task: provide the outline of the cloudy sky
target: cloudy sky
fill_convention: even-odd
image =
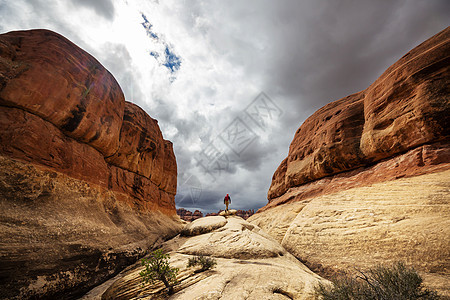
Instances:
[[[258,209],[267,203],[267,193],[273,173],[287,154],[290,143],[296,130],[308,116],[325,104],[366,88],[390,65],[412,48],[449,25],[450,1],[426,0],[371,1],[353,0],[306,1],[234,0],[226,1],[122,0],[0,0],[0,32],[36,28],[50,29],[65,36],[97,58],[116,77],[124,92],[127,100],[139,105],[158,121],[165,138],[173,141],[178,165],[178,184],[177,207],[211,212],[223,207],[223,197],[228,192],[231,196],[233,209]]]

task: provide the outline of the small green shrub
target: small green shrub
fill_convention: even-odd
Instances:
[[[142,259],[141,264],[146,268],[138,274],[142,277],[143,283],[153,283],[158,280],[162,281],[168,290],[168,294],[173,294],[173,285],[177,283],[176,276],[179,270],[178,268],[174,268],[170,266],[169,261],[170,257],[168,254],[164,254],[162,250],[160,249],[151,253],[149,259]]]
[[[366,272],[359,271],[359,275],[355,277],[344,276],[334,281],[334,285],[330,287],[322,284],[316,287],[315,291],[317,296],[321,299],[326,300],[376,300],[407,300],[422,299],[430,300],[439,299],[437,293],[424,288],[422,284],[423,280],[414,269],[408,268],[402,263],[398,263],[390,267],[380,266],[370,269]]]
[[[209,269],[212,269],[217,263],[215,259],[203,256],[204,255],[199,255],[201,256],[197,256],[190,258],[189,258],[187,266],[188,268],[191,267],[199,265],[201,266],[201,269],[200,269],[195,272],[200,272],[205,271]]]

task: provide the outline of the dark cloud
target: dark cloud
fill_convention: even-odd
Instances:
[[[198,25],[196,21],[203,18],[214,20],[196,28],[234,65],[243,67],[249,82],[261,82],[260,89],[268,93],[283,108],[284,114],[278,125],[271,134],[268,141],[257,140],[242,155],[234,160],[235,172],[244,186],[233,180],[223,183],[243,198],[250,209],[266,204],[266,195],[273,172],[286,154],[294,134],[303,121],[316,110],[326,104],[366,88],[388,67],[409,50],[446,27],[449,8],[449,1],[357,1],[345,0],[336,1],[259,1],[257,6],[254,2],[239,1],[198,3],[185,8],[190,12],[183,17],[187,27]],[[210,199],[215,197],[206,197],[201,207],[213,207]],[[222,188],[219,184],[214,184],[210,187],[215,190]]]
[[[115,8],[112,0],[72,0],[73,5],[80,5],[94,10],[98,15],[110,20],[112,20],[114,17],[115,12]]]
[[[445,1],[430,1],[426,3],[419,1],[336,1],[332,2],[303,2],[299,4],[273,7],[273,16],[284,20],[289,26],[272,35],[274,40],[268,74],[276,75],[267,77],[266,85],[278,85],[282,93],[292,98],[293,104],[300,108],[309,107],[319,108],[327,103],[366,88],[390,65],[416,45],[445,27],[445,19],[446,11],[442,9]]]

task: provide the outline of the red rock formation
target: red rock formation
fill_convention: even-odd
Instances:
[[[269,203],[248,220],[257,225],[281,242],[284,248],[322,276],[372,267],[378,264],[390,264],[396,261],[402,261],[420,271],[426,285],[437,290],[445,296],[450,296],[448,258],[450,254],[448,224],[449,217],[450,127],[450,26],[412,50],[390,67],[367,89],[324,106],[307,119],[297,131],[291,144],[287,158],[283,160],[274,175],[268,194]]]
[[[362,167],[349,171],[326,177],[291,188],[279,197],[273,199],[265,206],[258,210],[258,212],[266,211],[274,207],[287,203],[299,201],[340,191],[396,179],[406,177],[417,176],[446,170],[450,168],[450,143],[448,142],[439,142],[432,144],[427,144],[413,149],[403,154],[396,156],[391,159],[380,162],[375,165],[368,167]]]
[[[252,216],[254,214],[254,210],[252,209],[250,210],[245,211],[243,210],[237,210],[237,211],[236,215],[243,218],[245,220]]]
[[[290,188],[343,172],[371,165],[380,161],[400,154],[425,144],[431,144],[448,139],[450,126],[449,122],[450,108],[449,100],[450,42],[450,27],[441,32],[412,50],[384,72],[370,87],[363,91],[330,103],[317,111],[303,123],[296,133],[290,147],[288,156],[276,170],[268,194],[269,202],[287,192]]]
[[[78,292],[103,280],[142,254],[159,239],[176,234],[182,228],[175,211],[174,196],[176,192],[177,168],[171,142],[164,140],[157,122],[136,105],[125,101],[120,87],[114,78],[97,60],[62,36],[47,30],[14,31],[0,36],[0,160],[2,168],[0,175],[0,203],[2,210],[0,239],[4,242],[0,248],[2,260],[0,270],[0,292],[8,297],[54,297]],[[27,267],[7,268],[25,262]],[[36,239],[26,236],[31,229]],[[108,265],[104,262],[107,255]]]
[[[191,222],[195,220],[203,217],[203,213],[198,210],[195,210],[193,214],[191,211],[190,211],[183,208],[179,208],[178,210],[177,208],[177,213],[180,218],[186,221]]]
[[[112,155],[117,150],[119,133],[122,123],[124,107],[124,96],[114,77],[93,57],[59,34],[46,30],[34,30],[30,31],[17,31],[2,35],[0,45],[3,58],[0,85],[0,105],[17,107],[36,115],[53,124],[65,133],[66,135],[82,142],[88,143],[106,156]]]
[[[175,211],[177,211],[178,216],[182,219],[186,221],[189,221],[185,218],[190,218],[192,216],[192,212],[183,208],[179,208]]]

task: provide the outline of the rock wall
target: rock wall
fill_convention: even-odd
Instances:
[[[177,168],[171,142],[164,140],[157,122],[137,106],[125,100],[120,87],[112,75],[93,57],[60,35],[47,30],[14,31],[0,35],[0,202],[2,214],[0,218],[0,299],[23,299],[37,297],[57,297],[72,298],[116,273],[122,268],[144,254],[146,250],[157,242],[174,235],[181,230],[181,222],[176,214],[174,200],[177,181]]]
[[[274,175],[268,194],[269,201],[282,195],[291,188],[322,178],[361,167],[367,166],[423,145],[447,139],[450,132],[449,120],[450,110],[449,99],[450,41],[450,28],[447,28],[409,52],[387,70],[367,89],[329,104],[320,109],[305,121],[297,131],[290,146],[288,157],[280,165]]]
[[[450,26],[413,49],[388,69],[367,89],[331,103],[318,110],[301,125],[291,143],[288,156],[276,170],[268,195],[269,203],[249,219],[275,237],[293,254],[315,270],[325,275],[343,271],[348,271],[394,260],[403,260],[423,273],[427,284],[450,296],[449,236],[450,202],[449,184],[450,154],[449,124],[450,106]]]

